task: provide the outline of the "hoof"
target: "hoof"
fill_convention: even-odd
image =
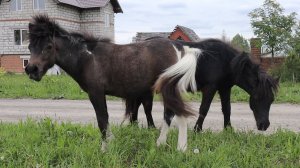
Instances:
[[[201,127],[197,125],[195,125],[194,130],[195,133],[199,133],[202,132],[202,127]]]
[[[162,145],[166,145],[166,139],[160,138],[158,138],[156,142],[157,147],[161,146]]]
[[[101,145],[101,150],[102,152],[106,152],[107,150],[107,144],[104,140]]]
[[[181,145],[183,146],[179,145],[177,146],[177,150],[181,152],[185,152],[187,149],[187,145]]]

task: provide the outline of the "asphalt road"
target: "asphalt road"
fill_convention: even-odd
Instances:
[[[91,103],[87,100],[51,100],[29,99],[0,99],[0,121],[5,122],[18,122],[21,120],[25,120],[28,118],[38,119],[49,117],[60,122],[64,122],[69,121],[69,122],[86,124],[87,123],[96,123],[96,117]],[[266,133],[270,133],[279,128],[291,130],[296,132],[300,132],[300,105],[284,104],[274,104],[271,106],[270,117],[271,125]],[[232,111],[231,120],[233,128],[240,130],[256,130],[255,120],[252,112],[247,103],[232,103]],[[223,130],[223,116],[221,110],[221,106],[219,102],[214,102],[211,106],[203,126],[204,129],[219,130]],[[119,124],[123,121],[125,108],[123,102],[119,101],[108,101],[108,110],[110,123]],[[153,108],[153,116],[156,126],[160,127],[163,116],[163,107],[161,102],[155,102]],[[139,108],[139,122],[142,126],[146,126],[146,119],[143,108]],[[191,128],[195,125],[196,118],[189,118],[189,125]],[[198,102],[190,102],[196,112],[200,105]]]

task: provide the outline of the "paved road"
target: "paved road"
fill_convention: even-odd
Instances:
[[[28,99],[0,99],[0,120],[4,122],[17,122],[21,120],[26,120],[27,117],[38,119],[46,117],[49,117],[58,121],[67,121],[84,124],[89,123],[96,123],[96,119],[94,111],[91,104],[88,100],[50,100]],[[268,133],[280,128],[292,130],[300,133],[300,105],[284,104],[273,104],[271,108],[270,119],[271,125],[267,132]],[[252,111],[250,109],[248,103],[232,103],[232,115],[231,119],[233,127],[240,130],[256,130],[255,122]],[[210,110],[204,123],[204,129],[218,130],[222,130],[223,124],[223,116],[221,112],[221,107],[219,101],[211,104]],[[109,123],[120,124],[124,116],[124,103],[120,101],[108,101]],[[160,127],[163,114],[163,105],[159,102],[155,102],[153,108],[153,117],[156,125]],[[143,111],[143,108],[139,108],[139,121],[142,125],[146,125],[146,118]],[[195,124],[196,118],[189,118],[189,125],[191,128]],[[195,110],[196,111],[199,107],[200,103],[194,102],[190,103]]]

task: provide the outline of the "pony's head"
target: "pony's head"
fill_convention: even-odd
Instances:
[[[33,19],[29,24],[29,48],[31,55],[29,62],[25,69],[26,72],[32,80],[40,81],[43,76],[47,71],[50,68],[55,64],[55,60],[56,50],[55,43],[56,29],[60,29],[60,27],[52,20],[47,16],[45,15],[38,15],[33,18]]]
[[[232,68],[235,72],[235,83],[249,93],[250,97],[249,103],[250,107],[254,114],[255,119],[258,130],[266,131],[270,124],[269,115],[270,107],[274,100],[278,87],[278,79],[273,78],[266,73],[260,69],[259,65],[256,64],[251,61],[247,53],[243,53],[239,56],[235,57],[232,61]]]

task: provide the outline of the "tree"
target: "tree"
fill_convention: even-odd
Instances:
[[[285,60],[283,64],[279,67],[275,68],[271,71],[272,74],[276,76],[280,76],[281,80],[286,81],[300,82],[300,23],[298,23],[293,32],[292,37],[289,41],[288,56]]]
[[[248,52],[250,51],[250,49],[249,45],[248,40],[247,40],[242,36],[243,35],[237,34],[232,38],[231,43],[231,45],[243,51]]]
[[[295,28],[294,33],[292,37],[289,42],[290,48],[289,52],[291,56],[292,55],[295,55],[300,57],[300,21]]]
[[[292,31],[292,27],[295,25],[296,15],[294,12],[286,16],[283,14],[284,10],[275,0],[265,0],[263,6],[259,8],[253,10],[249,15],[251,19],[251,24],[255,35],[262,40],[262,43],[266,48],[268,52],[271,52],[272,56],[272,63],[274,58],[274,53],[278,51],[283,51],[287,46],[289,38],[290,39]]]

